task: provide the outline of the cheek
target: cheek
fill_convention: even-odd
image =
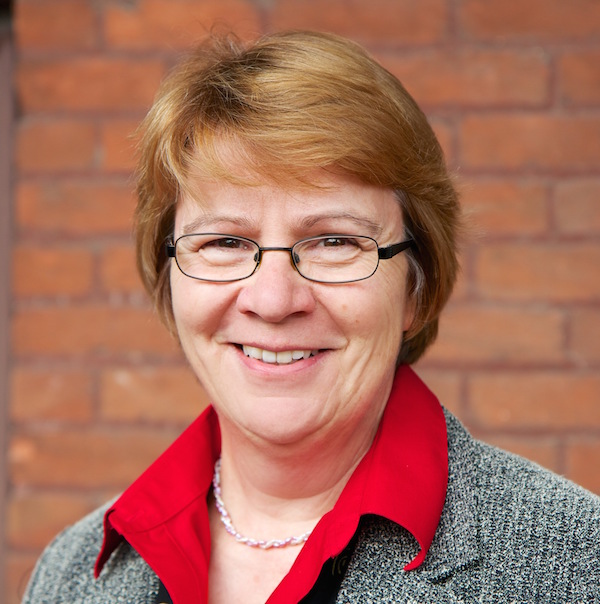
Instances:
[[[396,355],[401,344],[403,332],[405,331],[405,290],[400,284],[404,283],[404,274],[400,271],[389,271],[389,273],[382,273],[374,292],[369,298],[371,307],[364,311],[367,316],[368,327],[371,331],[373,338],[377,338],[382,348],[392,351],[393,355]]]
[[[205,332],[213,320],[212,315],[217,305],[208,302],[204,286],[184,276],[180,276],[172,273],[171,278],[171,293],[174,318],[179,337],[182,342],[190,335]]]
[[[380,278],[376,283],[365,282],[357,287],[344,293],[344,301],[336,304],[336,315],[342,325],[348,339],[366,350],[378,351],[382,354],[395,354],[399,348],[404,328],[403,312],[404,294],[397,285],[398,281],[391,277]]]
[[[189,321],[187,319],[190,312],[190,301],[192,300],[191,296],[187,294],[187,288],[188,284],[181,278],[182,276],[172,269],[170,277],[171,297],[174,318],[178,329]]]
[[[173,313],[178,335],[182,345],[186,350],[186,342],[191,346],[197,347],[193,340],[208,340],[230,324],[233,320],[237,295],[237,287],[233,284],[213,284],[191,279],[183,275],[172,274],[171,290]]]

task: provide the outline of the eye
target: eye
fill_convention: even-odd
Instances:
[[[356,247],[360,247],[359,243],[357,239],[352,237],[338,236],[333,237],[326,237],[321,240],[321,244],[325,247],[342,247],[347,246]]]
[[[250,241],[235,236],[215,234],[196,234],[182,238],[186,246],[179,257],[180,261],[187,263],[192,266],[186,269],[190,272],[208,275],[210,270],[215,269],[223,270],[228,267],[247,265],[255,262],[256,246]],[[223,274],[219,274],[219,280],[223,278]]]
[[[333,235],[326,235],[306,240],[296,250],[298,254],[313,262],[346,262],[358,258],[365,251],[369,251],[368,244],[370,239],[357,236],[331,234]]]
[[[180,254],[185,254],[197,256],[202,256],[211,258],[217,256],[236,256],[251,254],[255,251],[252,243],[241,238],[227,235],[201,234],[192,234],[181,238],[178,245]]]
[[[249,243],[241,239],[232,237],[223,237],[213,240],[207,241],[200,247],[204,248],[208,248],[212,247],[222,249],[240,250],[249,249],[251,247]]]

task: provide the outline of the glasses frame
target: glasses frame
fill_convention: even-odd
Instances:
[[[193,279],[210,283],[230,283],[247,279],[256,273],[261,264],[263,253],[270,251],[279,251],[289,253],[292,266],[301,277],[312,282],[334,285],[352,283],[365,280],[373,276],[378,269],[380,260],[388,260],[409,249],[415,247],[415,242],[412,238],[383,247],[380,247],[375,239],[368,236],[343,233],[338,233],[304,238],[297,241],[290,247],[269,246],[263,247],[253,240],[246,237],[223,233],[190,233],[179,236],[175,241],[171,236],[165,241],[165,251],[168,258],[173,258],[182,274]],[[346,238],[359,237],[373,241],[376,245],[378,256],[378,261],[374,269],[369,275],[357,279],[338,281],[327,281],[315,279],[305,276],[298,267],[294,252],[294,248],[307,241],[332,238]],[[247,242],[257,247],[256,264],[251,273],[243,277],[218,280],[193,276],[183,270],[177,258],[176,249],[178,242],[186,238],[200,235],[231,238]]]

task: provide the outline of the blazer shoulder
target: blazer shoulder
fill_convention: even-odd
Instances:
[[[535,507],[553,509],[568,515],[579,510],[583,513],[589,513],[596,521],[600,512],[600,497],[564,477],[553,472],[528,459],[473,438],[459,421],[447,411],[449,470],[451,474],[467,472],[479,494],[479,504],[496,503],[503,505],[512,502],[521,505],[529,503]]]
[[[96,604],[122,601],[153,602],[158,589],[158,580],[146,563],[126,542],[122,543],[113,554],[97,580],[94,576],[94,566],[103,542],[103,520],[105,513],[112,503],[110,501],[60,533],[47,547],[38,561],[32,575],[23,600],[23,604],[75,604],[79,603]]]

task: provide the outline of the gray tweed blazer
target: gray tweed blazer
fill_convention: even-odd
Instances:
[[[402,567],[419,551],[416,542],[406,530],[378,517],[364,518],[357,545],[337,600],[341,603],[372,603],[443,604],[471,602],[509,604],[538,603],[600,603],[600,498],[528,461],[474,440],[454,417],[447,413],[449,449],[449,481],[446,502],[436,535],[424,563],[416,570],[405,572]],[[139,603],[154,604],[158,589],[158,579],[145,562],[126,544],[122,544],[113,555],[96,581],[93,577],[93,566],[102,542],[103,507],[58,536],[39,560],[24,599],[24,604],[84,604]]]

